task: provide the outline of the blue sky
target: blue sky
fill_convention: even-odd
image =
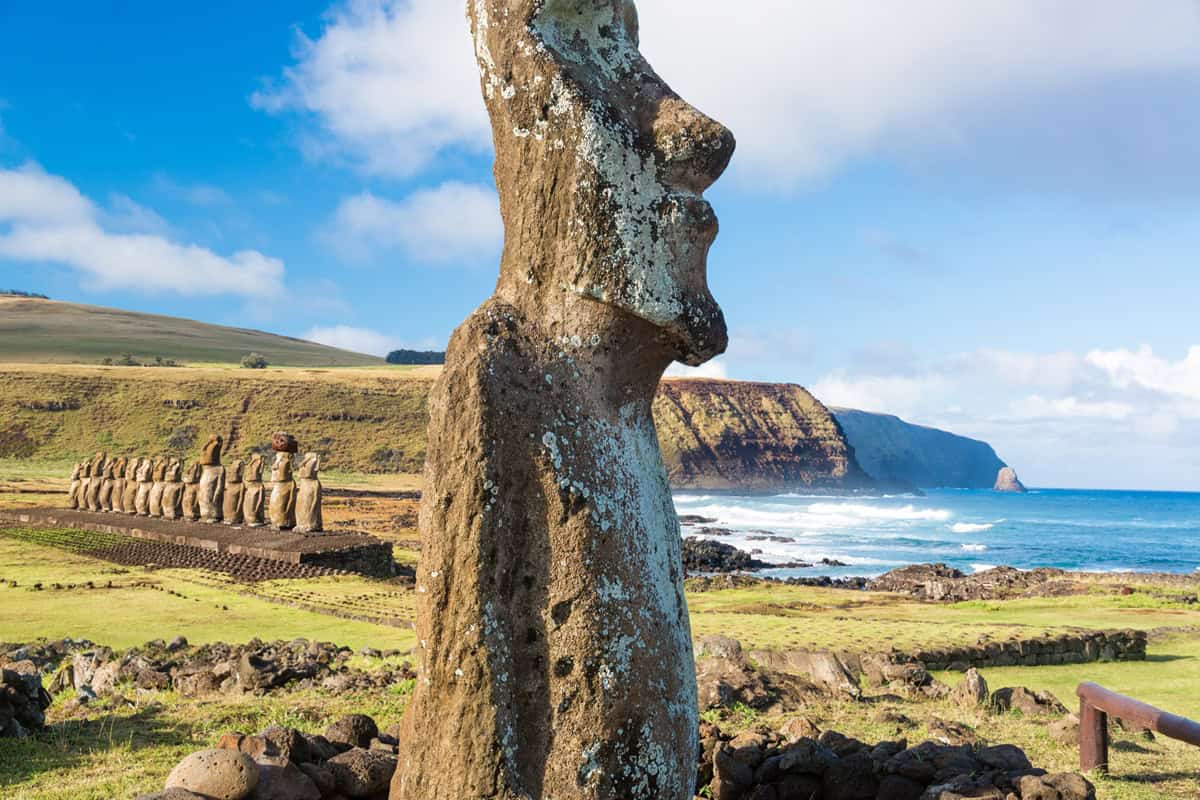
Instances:
[[[1162,0],[1151,17],[1138,4],[1113,0],[916,0],[902,5],[850,0],[641,1],[643,51],[680,93],[736,131],[740,148],[729,173],[709,194],[722,220],[709,272],[733,333],[730,353],[702,371],[735,378],[804,383],[826,402],[890,412],[986,439],[1034,485],[1200,489],[1200,339],[1194,324],[1200,274],[1200,1]],[[364,350],[439,346],[494,284],[501,230],[491,186],[489,138],[459,4],[450,0],[212,3],[192,11],[176,4],[129,2],[120,5],[0,2],[0,284],[71,300],[262,328]]]

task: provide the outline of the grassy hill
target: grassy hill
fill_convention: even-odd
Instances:
[[[249,352],[261,353],[271,365],[301,367],[351,367],[384,365],[384,359],[254,330],[224,327],[185,319],[33,298],[0,296],[0,362],[93,364],[128,353],[140,360],[169,359],[179,362],[236,363]]]

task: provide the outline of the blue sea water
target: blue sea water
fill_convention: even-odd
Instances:
[[[1068,490],[1033,490],[1021,496],[976,490],[930,490],[923,496],[821,497],[792,494],[756,497],[710,494],[675,494],[677,512],[717,519],[710,526],[734,531],[731,536],[713,537],[744,550],[762,550],[757,557],[767,562],[838,560],[851,566],[769,570],[761,574],[777,576],[872,576],[912,563],[943,562],[969,573],[1004,564],[1020,568],[1051,567],[1085,571],[1147,571],[1192,573],[1200,570],[1200,493]],[[791,543],[749,539],[764,532],[791,538]],[[684,526],[684,536],[699,534],[698,526]]]

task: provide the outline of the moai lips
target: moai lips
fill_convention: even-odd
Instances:
[[[706,260],[718,223],[702,193],[723,172],[734,150],[732,134],[672,93],[639,53],[635,6],[616,0],[472,0],[468,7],[485,101],[492,120],[505,243],[496,292],[456,330],[433,394],[421,519],[422,557],[417,580],[421,672],[405,717],[392,800],[510,798],[690,800],[696,753],[696,686],[680,559],[680,534],[650,410],[660,375],[672,361],[700,364],[725,350],[725,319],[707,287]]]

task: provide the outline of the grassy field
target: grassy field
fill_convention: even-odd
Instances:
[[[327,640],[354,647],[412,649],[413,633],[404,625],[415,614],[414,593],[389,583],[349,577],[242,584],[216,573],[119,567],[71,551],[67,534],[10,528],[0,533],[0,641],[70,636],[122,647],[182,634],[193,642],[305,638]],[[27,800],[120,798],[158,787],[166,773],[187,752],[211,743],[225,730],[255,731],[275,722],[318,731],[343,712],[365,712],[387,725],[403,710],[405,686],[367,696],[329,696],[316,689],[263,698],[225,697],[194,701],[166,693],[130,693],[131,703],[89,711],[84,719],[63,711],[63,697],[52,708],[52,732],[38,740],[0,746],[0,795]],[[779,586],[689,594],[694,636],[721,633],[739,638],[746,647],[825,647],[866,650],[918,644],[968,642],[984,634],[1055,632],[1078,627],[1188,627],[1200,625],[1200,611],[1167,601],[1150,589],[1127,596],[1101,595],[1045,600],[929,605],[887,595]],[[992,688],[1018,684],[1053,691],[1070,706],[1074,685],[1090,679],[1183,714],[1200,717],[1200,634],[1155,637],[1148,662],[984,670]],[[1011,742],[1025,748],[1037,765],[1056,770],[1074,769],[1076,752],[1048,738],[1044,722],[958,709],[950,704],[889,700],[883,705],[910,719],[909,723],[879,722],[880,705],[817,703],[804,712],[829,728],[872,740],[904,736],[915,742],[925,738],[937,719],[967,724],[989,742]],[[1166,741],[1146,742],[1127,736],[1116,746],[1114,776],[1100,782],[1100,800],[1197,797],[1200,754]],[[780,724],[780,719],[733,713],[722,725]],[[392,625],[342,619],[330,613],[349,613],[391,621]],[[78,588],[90,581],[99,589]]]
[[[242,357],[254,351],[266,357],[269,363],[280,366],[367,366],[383,364],[380,358],[259,331],[213,325],[189,320],[71,303],[19,297],[0,297],[0,361],[94,364],[105,358],[117,358],[128,352],[140,361],[153,361],[156,357],[183,362],[220,362],[239,363]]]

